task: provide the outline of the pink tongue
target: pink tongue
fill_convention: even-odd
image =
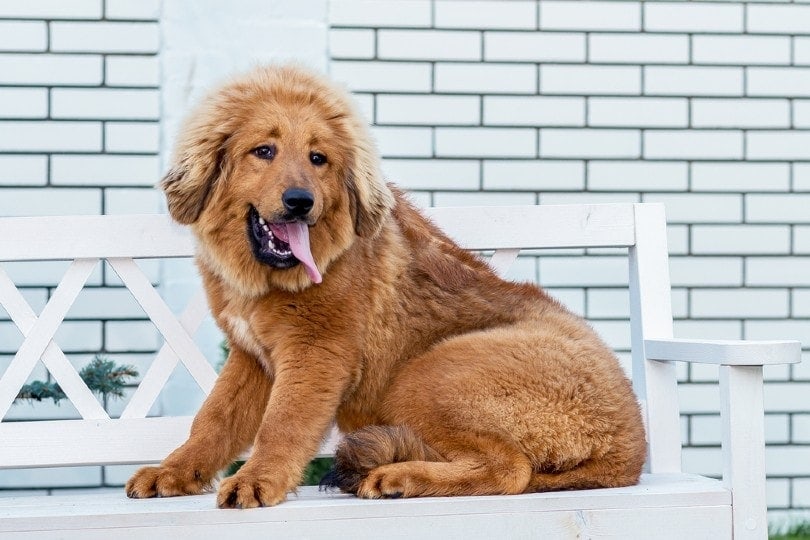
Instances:
[[[310,248],[308,227],[305,223],[297,222],[283,224],[281,228],[286,232],[287,238],[282,237],[285,235],[279,235],[283,241],[288,242],[291,250],[295,256],[305,267],[308,276],[313,282],[317,284],[322,282],[322,277],[313,259]]]

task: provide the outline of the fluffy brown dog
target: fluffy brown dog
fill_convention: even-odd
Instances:
[[[172,218],[191,227],[199,241],[197,260],[214,317],[227,336],[232,351],[215,387],[194,420],[189,440],[156,467],[142,468],[125,486],[130,497],[168,496],[199,493],[208,487],[218,472],[252,444],[253,453],[242,469],[219,485],[217,505],[242,508],[276,505],[294,488],[334,420],[347,436],[339,448],[332,483],[362,497],[494,494],[631,485],[637,481],[645,458],[645,438],[637,402],[616,358],[585,323],[535,286],[502,281],[484,263],[460,249],[408,203],[401,193],[384,183],[373,143],[348,94],[319,76],[290,66],[259,69],[214,91],[189,117],[180,137],[172,166],[162,183]]]

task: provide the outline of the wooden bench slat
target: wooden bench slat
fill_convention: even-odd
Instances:
[[[82,419],[27,422],[0,422],[0,469],[89,465],[94,464],[138,464],[159,462],[187,439],[193,416],[168,416],[161,417],[90,420]],[[332,456],[341,434],[334,428],[327,437],[318,453],[320,457]],[[250,452],[246,452],[241,459],[246,459]]]
[[[796,363],[801,360],[801,343],[797,341],[763,341],[672,339],[664,339],[644,340],[648,360],[678,361],[726,365],[772,365]]]
[[[371,538],[385,529],[391,537],[435,537],[454,532],[465,538],[536,538],[539,533],[546,537],[569,537],[579,532],[588,537],[613,533],[623,538],[633,537],[618,533],[631,522],[638,525],[639,538],[648,538],[650,517],[670,520],[688,510],[696,534],[705,538],[722,536],[722,523],[730,519],[731,494],[719,481],[686,474],[674,475],[643,475],[640,485],[624,488],[542,493],[504,497],[495,496],[403,499],[395,500],[365,500],[346,495],[319,492],[316,487],[303,487],[284,504],[277,507],[244,511],[221,511],[216,509],[213,495],[130,501],[119,491],[104,494],[0,499],[0,513],[14,514],[15,518],[0,521],[0,533],[71,531],[91,532],[100,528],[117,538],[157,531],[181,533],[185,536],[216,534],[218,526],[229,526],[231,535],[238,531],[238,537],[281,535],[285,537],[304,537],[316,533],[333,538],[341,530],[357,538]],[[672,522],[671,535],[656,521],[656,538],[683,538],[683,523]]]
[[[596,204],[592,205],[563,205],[476,207],[446,207],[425,209],[426,214],[433,220],[441,225],[442,230],[466,249],[481,250],[509,248],[514,249],[602,247],[626,247],[635,244],[634,204]]]
[[[160,461],[188,437],[193,416],[175,416],[168,417],[92,420],[59,420],[32,422],[0,422],[0,469],[11,468],[66,466],[93,464],[134,464]]]
[[[98,258],[121,257],[133,258],[188,257],[194,254],[194,240],[187,229],[172,222],[168,216],[163,214],[137,215],[28,217],[0,218],[0,260],[70,260],[80,258]]]

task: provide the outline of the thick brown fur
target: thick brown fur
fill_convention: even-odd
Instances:
[[[179,138],[172,167],[162,183],[173,218],[191,227],[199,241],[197,260],[214,317],[227,336],[232,351],[214,389],[195,418],[189,439],[156,467],[142,468],[125,486],[131,498],[201,493],[233,458],[252,445],[252,456],[237,474],[220,483],[217,502],[220,507],[275,506],[294,488],[334,420],[347,436],[337,453],[336,484],[362,497],[497,494],[630,485],[637,482],[645,457],[645,439],[638,404],[615,357],[587,324],[535,286],[501,281],[484,262],[460,249],[407,202],[403,194],[383,182],[374,145],[348,94],[322,77],[294,67],[263,67],[216,90],[191,114]],[[312,254],[324,281],[314,285],[301,265],[279,270],[257,261],[249,248],[246,227],[250,205],[269,218],[282,214],[281,193],[290,188],[308,189],[315,197],[309,219]],[[259,160],[251,150],[272,143],[279,149],[273,160]],[[310,162],[311,151],[325,154],[328,163],[318,166]]]

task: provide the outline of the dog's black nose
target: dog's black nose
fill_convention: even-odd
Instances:
[[[282,202],[287,212],[293,216],[299,217],[307,214],[312,208],[314,204],[314,196],[307,190],[296,188],[292,188],[285,191],[282,195]]]

